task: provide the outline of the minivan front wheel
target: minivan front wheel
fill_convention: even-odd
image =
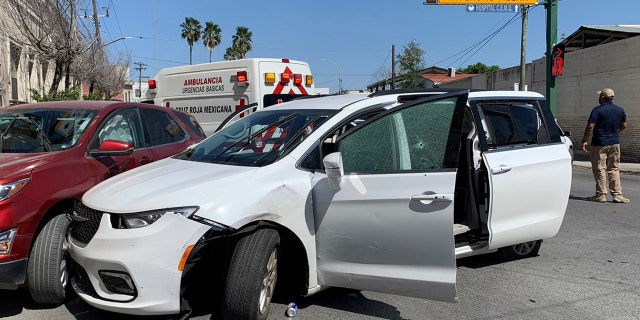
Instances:
[[[543,240],[534,240],[536,241],[531,241],[513,245],[508,247],[500,248],[498,252],[505,259],[510,260],[514,260],[533,256],[538,254],[542,241]]]
[[[68,270],[66,258],[68,246],[66,235],[71,219],[69,209],[49,220],[40,232],[35,240],[30,253],[27,268],[27,281],[30,294],[35,302],[46,304],[60,304],[64,302],[67,296]]]
[[[273,229],[261,229],[239,240],[235,248],[229,266],[224,293],[221,319],[267,319],[269,308],[277,280],[280,243],[280,237],[277,231]]]

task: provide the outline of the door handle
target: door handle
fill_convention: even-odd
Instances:
[[[143,157],[142,159],[141,157],[140,164],[142,165],[147,164],[153,162],[153,159],[152,159],[148,157]]]
[[[501,165],[499,166],[491,169],[491,172],[494,174],[501,174],[509,172],[509,171],[513,168],[507,165]]]
[[[418,194],[420,195],[415,195],[411,196],[411,200],[414,201],[421,201],[440,202],[452,202],[454,197],[453,194]]]

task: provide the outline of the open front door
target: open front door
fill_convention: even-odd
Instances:
[[[350,288],[446,301],[455,301],[456,263],[454,252],[453,225],[453,200],[462,119],[467,97],[466,91],[401,105],[361,124],[337,139],[339,152],[325,157],[325,173],[315,173],[313,195],[316,232],[318,280],[321,285]]]

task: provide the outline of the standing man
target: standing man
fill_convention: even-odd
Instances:
[[[606,202],[607,186],[607,180],[608,178],[609,191],[613,197],[612,201],[615,203],[627,203],[631,201],[622,195],[622,190],[619,171],[620,155],[620,146],[619,133],[627,127],[626,116],[624,109],[612,103],[614,96],[614,91],[608,87],[600,91],[597,91],[600,105],[592,109],[582,140],[582,150],[587,151],[589,137],[593,132],[590,151],[590,157],[593,173],[596,183],[596,191],[595,195],[587,198],[587,200],[603,203]]]

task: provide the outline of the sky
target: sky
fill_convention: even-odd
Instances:
[[[286,58],[305,61],[310,65],[317,87],[328,87],[332,93],[338,90],[339,80],[342,79],[344,89],[365,89],[367,85],[383,79],[391,72],[392,46],[397,56],[413,40],[424,52],[425,67],[460,68],[479,62],[504,68],[520,65],[522,20],[518,12],[467,12],[467,5],[424,5],[422,0],[329,0],[317,1],[295,0],[266,1],[248,0],[241,1],[147,0],[96,0],[99,8],[102,43],[118,40],[105,47],[114,60],[119,56],[130,56],[132,80],[137,81],[140,74],[134,63],[140,62],[146,65],[141,75],[153,78],[158,71],[164,68],[189,64],[189,46],[181,36],[180,24],[189,16],[199,20],[204,27],[207,20],[219,25],[222,31],[222,44],[213,50],[213,61],[221,61],[238,26],[247,27],[252,33],[253,49],[247,53],[247,58]],[[559,0],[557,37],[568,36],[584,25],[640,25],[640,0]],[[530,6],[526,28],[526,62],[542,58],[546,50],[546,11],[543,5]],[[193,46],[193,64],[209,62],[209,51],[200,41]],[[85,0],[87,12],[91,13],[91,1]]]

